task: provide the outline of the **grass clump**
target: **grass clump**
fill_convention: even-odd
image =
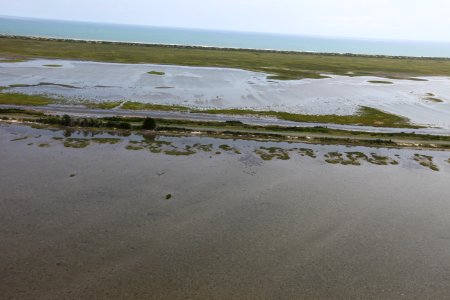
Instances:
[[[411,78],[404,78],[407,80],[413,81],[426,82],[429,80],[421,78],[409,77]]]
[[[118,138],[92,138],[91,140],[94,142],[101,144],[116,144],[120,142],[121,140]]]
[[[165,72],[157,71],[150,71],[148,72],[147,73],[147,74],[161,76],[165,75]]]
[[[163,153],[167,155],[174,156],[187,156],[192,155],[196,153],[195,151],[187,150],[180,150],[174,149],[172,150],[165,150]]]
[[[419,154],[415,154],[413,158],[416,162],[417,162],[422,166],[426,167],[434,171],[439,171],[439,169],[437,165],[433,163],[433,157],[431,156]]]
[[[371,80],[367,82],[370,82],[368,83],[379,84],[393,84],[393,82],[380,80]]]
[[[17,138],[10,140],[13,141],[19,141],[24,140],[28,138],[29,138],[29,136],[25,136],[23,137]]]
[[[172,194],[167,194],[165,197],[166,200],[170,200],[172,198]]]
[[[194,148],[201,151],[206,152],[212,152],[213,150],[213,145],[211,144],[201,144],[197,143],[192,146],[188,145],[186,145],[186,149],[189,150],[192,148]]]
[[[69,148],[86,148],[88,145],[89,147],[90,142],[88,139],[72,138],[66,138],[64,142],[63,143],[64,147]]]
[[[443,100],[436,97],[435,96],[434,94],[429,92],[430,93],[426,93],[425,95],[425,97],[426,95],[425,100],[432,102],[439,103],[445,102]]]
[[[142,150],[145,148],[141,146],[131,145],[127,145],[125,149],[128,150],[136,151],[141,150]]]
[[[397,165],[399,164],[398,161],[397,161],[393,159],[388,156],[385,156],[374,153],[371,153],[371,157],[368,158],[367,161],[372,164],[379,165]]]
[[[59,64],[47,64],[42,66],[45,66],[43,67],[58,68],[63,66]]]
[[[345,158],[344,154],[337,152],[330,152],[326,154],[325,155],[325,161],[328,163],[332,164],[353,165],[357,166],[361,165],[361,159],[367,159],[367,157],[364,153],[360,152],[347,152]]]
[[[282,148],[276,147],[272,147],[268,148],[264,147],[260,147],[260,149],[255,150],[255,153],[260,156],[261,159],[264,160],[269,161],[273,159],[274,158],[281,160],[289,160],[290,158],[289,153],[288,155],[288,150]]]
[[[312,158],[316,158],[316,156],[314,152],[314,150],[305,148],[301,148],[300,147],[299,152],[301,156],[305,156],[305,155],[310,157]]]
[[[440,103],[444,102],[443,100],[435,97],[427,97],[426,100],[436,103]]]
[[[230,145],[223,144],[219,146],[219,150],[220,149],[226,152],[234,152],[236,154],[241,154],[241,153],[237,148],[229,146]]]

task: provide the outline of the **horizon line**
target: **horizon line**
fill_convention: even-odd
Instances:
[[[163,28],[179,30],[194,30],[210,32],[235,33],[248,34],[275,35],[297,37],[307,37],[323,39],[342,39],[366,41],[372,41],[405,42],[428,43],[435,43],[450,44],[450,40],[446,41],[442,40],[415,40],[407,39],[385,38],[366,37],[354,36],[332,36],[326,35],[300,34],[277,32],[269,32],[249,31],[243,30],[223,29],[211,28],[189,27],[142,24],[118,23],[99,21],[92,21],[68,19],[56,19],[50,18],[32,17],[0,14],[0,18],[11,19],[43,21],[69,22],[78,23],[82,23],[104,25],[139,27],[144,27]]]

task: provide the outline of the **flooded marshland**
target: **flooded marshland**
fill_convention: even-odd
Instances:
[[[215,138],[196,136],[165,136],[102,132],[49,130],[2,124],[0,128],[0,185],[1,265],[3,272],[0,287],[6,298],[36,299],[87,298],[157,298],[173,299],[188,298],[241,299],[264,298],[445,298],[450,292],[450,233],[450,152],[358,147]]]
[[[368,76],[348,76],[326,75],[330,78],[294,80],[273,80],[269,71],[265,73],[226,68],[194,67],[167,65],[105,63],[62,60],[39,60],[0,64],[0,79],[7,92],[31,94],[42,94],[67,100],[81,100],[98,102],[119,101],[132,101],[170,105],[180,105],[202,109],[225,109],[229,108],[280,111],[303,114],[322,115],[326,114],[349,115],[356,113],[361,106],[367,106],[409,118],[414,124],[450,129],[450,77],[429,77],[398,79],[391,79]]]

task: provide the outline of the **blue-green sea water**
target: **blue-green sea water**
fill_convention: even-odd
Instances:
[[[450,43],[409,41],[379,40],[340,38],[329,38],[275,34],[251,33],[189,29],[143,26],[64,21],[33,19],[4,17],[0,17],[0,34],[78,39],[163,44],[169,44],[234,48],[263,49],[336,53],[345,53],[381,55],[442,57],[450,57]]]

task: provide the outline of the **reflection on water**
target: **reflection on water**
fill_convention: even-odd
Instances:
[[[95,131],[70,129],[62,130],[39,129],[22,126],[11,125],[0,127],[14,137],[8,141],[18,143],[25,143],[29,146],[35,146],[41,148],[48,148],[62,146],[66,148],[81,149],[91,146],[112,146],[131,151],[147,151],[153,154],[173,156],[207,155],[211,157],[223,155],[234,156],[245,165],[252,166],[259,165],[265,161],[280,160],[285,161],[293,159],[305,159],[314,160],[320,163],[349,166],[361,166],[362,164],[384,166],[393,166],[400,165],[404,167],[419,168],[425,168],[435,171],[441,171],[440,164],[447,165],[450,161],[448,152],[399,149],[356,147],[337,145],[319,145],[289,142],[259,141],[215,138],[195,136],[170,136],[151,134],[138,134],[125,131]]]

